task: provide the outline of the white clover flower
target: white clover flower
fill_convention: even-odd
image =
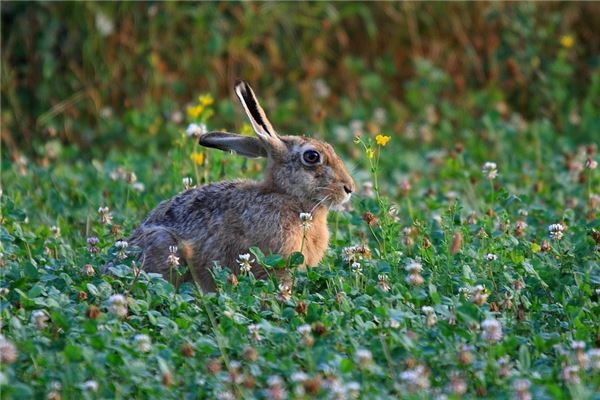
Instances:
[[[520,400],[531,400],[532,397],[529,391],[530,385],[531,387],[531,382],[527,379],[517,379],[513,382],[512,387],[515,392],[515,399]]]
[[[279,299],[283,301],[287,301],[291,299],[292,295],[292,290],[290,286],[286,284],[279,284],[278,286],[279,290],[279,294],[278,295]]]
[[[485,257],[487,261],[496,261],[498,258],[498,256],[492,253],[487,253]]]
[[[112,117],[114,113],[112,108],[108,106],[106,106],[101,108],[99,113],[102,118],[108,118]]]
[[[352,132],[352,136],[356,137],[358,136],[362,136],[364,132],[364,122],[361,120],[355,119],[350,122],[350,129]]]
[[[456,200],[459,197],[459,193],[455,191],[452,190],[445,193],[445,197],[450,201]]]
[[[342,248],[342,258],[347,262],[351,262],[355,260],[355,258],[356,250],[357,246],[351,246],[347,247]]]
[[[125,180],[128,184],[132,185],[136,183],[137,181],[137,175],[132,171],[128,172],[127,172],[125,176]]]
[[[248,326],[248,329],[250,334],[250,338],[254,341],[259,341],[263,339],[261,335],[260,334],[260,326],[255,324],[252,324]]]
[[[273,386],[282,385],[283,383],[283,381],[281,377],[274,375],[272,376],[271,376],[267,379],[267,383],[269,386]]]
[[[595,160],[591,158],[588,158],[585,163],[585,167],[590,170],[595,170],[598,166],[598,162]]]
[[[450,375],[450,382],[448,387],[450,392],[454,395],[461,396],[465,394],[468,388],[467,383],[458,373],[455,372]]]
[[[293,373],[292,373],[290,377],[291,381],[298,383],[301,383],[307,380],[308,380],[309,376],[305,373],[301,371],[297,371]]]
[[[170,268],[174,268],[178,266],[179,266],[179,257],[176,255],[178,248],[177,246],[169,246],[169,250],[170,254],[167,258],[167,264]]]
[[[474,303],[475,304],[480,305],[484,304],[489,296],[489,293],[485,286],[481,285],[476,285],[470,289],[470,301]]]
[[[561,374],[561,378],[568,384],[578,384],[582,381],[579,375],[580,368],[576,365],[572,365],[570,366],[566,366],[562,369]]]
[[[407,276],[405,280],[409,284],[414,286],[418,286],[424,283],[424,278],[417,271],[416,273],[412,273]]]
[[[593,348],[595,349],[590,349],[587,353],[589,360],[591,368],[595,370],[600,370],[600,349],[598,348]]]
[[[425,314],[426,318],[426,324],[429,328],[437,323],[437,316],[433,307],[429,306],[423,306],[421,309],[424,314]]]
[[[17,358],[18,353],[15,345],[10,341],[3,336],[5,335],[0,334],[0,364],[11,364],[15,362]]]
[[[378,277],[378,285],[381,289],[382,291],[387,292],[391,289],[387,275],[383,274],[379,274]]]
[[[530,388],[531,384],[531,382],[527,379],[517,379],[513,382],[512,386],[514,390],[519,392],[522,391],[526,391]]]
[[[383,107],[379,107],[374,109],[373,114],[373,119],[377,124],[382,125],[386,122],[386,111]]]
[[[112,20],[105,14],[101,12],[97,12],[95,16],[95,24],[97,29],[101,36],[106,37],[110,35],[114,32],[114,24]]]
[[[345,392],[338,378],[334,375],[323,381],[323,387],[329,390],[332,395],[334,399],[338,400],[339,399],[344,399]],[[325,373],[331,373],[331,368],[324,364],[323,367]]]
[[[424,283],[424,279],[420,274],[423,269],[422,265],[419,261],[415,260],[410,260],[410,262],[405,265],[405,270],[410,274],[406,278],[407,283],[414,286],[418,286]]]
[[[109,311],[117,316],[117,317],[122,318],[126,317],[128,312],[127,299],[123,295],[119,294],[114,294],[109,299]]]
[[[399,186],[401,193],[405,195],[409,193],[412,188],[412,186],[410,180],[406,179],[405,179],[400,182]]]
[[[573,341],[572,344],[572,349],[577,351],[581,351],[585,349],[586,345],[584,341]]]
[[[192,123],[187,127],[186,132],[186,136],[189,137],[197,139],[201,137],[202,135],[206,134],[208,130],[206,126],[207,125],[201,124]]]
[[[131,184],[132,189],[135,191],[139,192],[143,192],[145,189],[145,184],[141,182],[135,182]]]
[[[300,335],[305,335],[310,334],[312,330],[310,325],[306,324],[302,324],[304,325],[300,325],[297,329],[298,333],[302,334]]]
[[[176,110],[172,112],[169,117],[170,121],[176,124],[181,124],[179,123],[183,122],[184,114],[180,110]]]
[[[400,326],[400,322],[395,319],[391,319],[388,324],[389,324],[389,327],[393,329],[398,329]]]
[[[100,216],[100,220],[101,224],[106,225],[111,224],[112,222],[112,215],[109,208],[105,206],[106,207],[99,207],[98,212]]]
[[[145,353],[151,351],[152,347],[151,339],[148,335],[144,334],[138,334],[134,337],[134,341],[137,347],[138,351]]]
[[[126,299],[123,295],[119,294],[114,294],[116,295],[112,295],[109,299],[109,303],[112,305],[126,305],[127,303]]]
[[[300,219],[303,223],[307,223],[311,221],[312,221],[313,217],[311,213],[309,212],[301,212],[299,215]]]
[[[184,190],[187,190],[191,188],[193,184],[193,179],[190,177],[185,177],[182,179],[183,187],[184,185]]]
[[[361,388],[359,383],[354,381],[351,381],[346,384],[344,388],[347,396],[348,398],[353,399],[357,398],[360,394],[360,388]]]
[[[418,390],[427,389],[429,386],[429,382],[425,368],[422,366],[418,366],[413,369],[407,370],[400,373],[400,378],[407,386],[410,391],[414,391]]]
[[[592,193],[589,196],[589,200],[590,208],[593,210],[600,208],[600,195]]]
[[[522,232],[523,231],[527,228],[528,224],[525,221],[521,220],[517,220],[515,224],[515,229]]]
[[[337,142],[346,142],[350,140],[350,136],[351,134],[349,128],[342,126],[339,125],[334,127],[333,132],[334,130],[334,136]]]
[[[272,376],[268,378],[267,382],[269,386],[267,393],[267,397],[274,400],[282,400],[287,398],[288,396],[283,384],[283,380],[277,376]]]
[[[49,318],[48,314],[43,310],[34,310],[31,317],[31,322],[34,327],[40,330],[45,328],[47,326],[47,322]]]
[[[500,322],[495,319],[489,318],[481,322],[482,334],[482,338],[487,341],[493,343],[499,342],[503,338],[502,326]]]
[[[549,233],[551,238],[555,240],[560,240],[563,238],[564,234],[565,226],[560,223],[554,223],[556,224],[552,224],[548,227]]]
[[[240,267],[241,272],[245,273],[249,273],[251,271],[252,267],[251,263],[255,261],[251,258],[250,254],[246,253],[247,254],[242,254],[238,255],[238,263]]]
[[[393,204],[389,207],[388,212],[388,214],[394,221],[398,221],[400,219],[398,218],[399,210],[398,205],[394,204]]]
[[[371,257],[371,251],[368,246],[364,245],[355,245],[351,246],[342,248],[342,257],[344,261],[350,263],[364,259],[367,259]]]
[[[310,227],[313,217],[311,213],[303,212],[299,214],[299,215],[301,222],[301,226],[305,231]]]
[[[238,398],[230,391],[225,391],[217,394],[217,400],[235,400]]]
[[[117,250],[116,257],[120,260],[126,258],[127,254],[126,255],[126,250],[128,247],[128,242],[124,240],[119,240],[115,242],[115,246]]]
[[[423,269],[423,267],[421,263],[417,261],[411,261],[405,266],[405,270],[410,273],[420,273]]]
[[[366,349],[357,349],[355,355],[355,359],[361,368],[365,368],[369,366],[373,361],[372,352]]]
[[[98,383],[96,381],[92,380],[89,380],[85,382],[84,381],[83,386],[84,390],[92,392],[97,392],[99,387]]]
[[[512,374],[514,370],[511,369],[511,365],[510,358],[509,356],[504,356],[499,358],[497,362],[498,366],[498,376],[502,378],[506,378]]]
[[[54,225],[50,227],[50,230],[55,237],[59,237],[61,233],[60,228],[60,227]]]
[[[357,275],[361,275],[362,273],[362,267],[360,263],[358,262],[353,262],[351,265],[351,269],[353,273]]]
[[[488,180],[492,180],[496,178],[498,174],[497,167],[496,163],[492,162],[485,162],[482,168],[482,171],[484,175]]]
[[[375,197],[374,186],[372,182],[368,181],[367,181],[363,183],[362,188],[362,195],[366,197],[371,198]]]
[[[316,97],[320,99],[324,99],[330,96],[331,92],[331,90],[327,84],[324,79],[316,79],[313,84],[313,88],[315,96]]]

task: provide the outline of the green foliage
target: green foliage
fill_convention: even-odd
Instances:
[[[3,2],[2,109],[3,128],[2,197],[0,236],[0,392],[3,398],[277,398],[283,391],[293,398],[431,398],[436,396],[506,398],[595,398],[600,390],[600,221],[600,178],[596,163],[600,79],[584,27],[595,6],[519,4],[359,3],[225,3],[24,4]],[[236,75],[248,76],[280,132],[304,129],[328,140],[345,159],[361,190],[344,210],[330,213],[331,246],[320,265],[300,272],[301,251],[287,259],[252,248],[248,253],[273,275],[276,269],[289,268],[293,286],[243,273],[235,280],[225,266],[213,269],[220,291],[202,295],[192,283],[180,283],[185,267],[173,271],[177,285],[141,270],[133,260],[134,249],[118,247],[154,206],[187,186],[241,177],[259,178],[265,162],[204,149],[184,133],[188,123],[206,124],[209,129],[236,130],[236,105],[224,97]],[[462,68],[446,65],[426,47],[443,46],[445,56],[464,54]],[[462,26],[472,13],[496,24],[492,27]],[[120,252],[124,257],[105,276],[102,266]],[[422,56],[407,63],[400,48],[409,48]],[[466,37],[463,54],[451,38]],[[113,32],[101,38],[99,31],[112,21]],[[567,21],[558,15],[578,9]],[[238,131],[249,135],[248,127],[238,123]]]

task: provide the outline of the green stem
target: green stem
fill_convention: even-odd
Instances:
[[[198,185],[200,185],[200,177],[198,167],[196,160],[196,153],[198,144],[198,140],[194,140],[193,145],[193,152],[192,150],[193,158],[193,162],[194,172],[197,186]]]

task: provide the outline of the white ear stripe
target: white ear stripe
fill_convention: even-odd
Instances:
[[[249,85],[243,81],[237,81],[235,87],[235,91],[246,112],[255,131],[258,135],[265,138],[269,137],[273,138],[278,136],[277,135],[270,122],[267,118],[263,110]]]

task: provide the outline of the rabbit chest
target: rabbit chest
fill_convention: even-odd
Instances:
[[[282,253],[286,255],[302,250],[305,258],[305,265],[310,266],[315,266],[320,262],[328,246],[329,234],[327,223],[327,209],[322,209],[313,212],[313,217],[306,229],[296,222],[288,231],[289,235],[284,246]]]

